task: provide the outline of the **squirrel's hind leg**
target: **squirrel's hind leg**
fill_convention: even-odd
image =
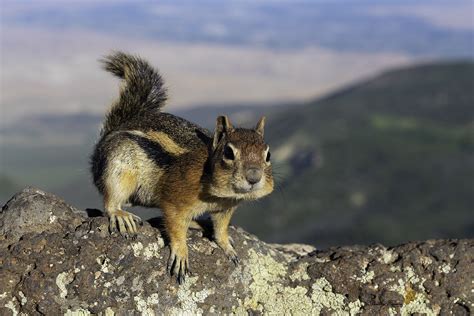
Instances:
[[[105,182],[104,199],[104,206],[109,219],[109,228],[111,232],[117,231],[117,224],[118,226],[118,231],[123,235],[127,237],[128,233],[133,234],[137,233],[137,227],[135,222],[141,222],[140,217],[129,212],[122,210],[122,205],[126,204],[130,197],[135,191],[137,187],[137,179],[135,174],[130,171],[123,171],[117,174],[109,176]]]

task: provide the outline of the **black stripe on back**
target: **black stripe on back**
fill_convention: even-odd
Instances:
[[[140,146],[151,160],[153,160],[158,166],[162,167],[166,167],[171,165],[175,161],[175,157],[171,155],[157,142],[155,142],[145,137],[130,133],[126,133],[127,137],[132,140]]]

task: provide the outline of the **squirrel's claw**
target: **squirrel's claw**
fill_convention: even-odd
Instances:
[[[172,250],[169,258],[167,267],[168,273],[172,276],[176,275],[177,281],[180,285],[184,283],[187,275],[189,275],[189,267],[188,260],[187,256],[183,257],[179,256],[173,251]]]
[[[111,213],[109,220],[109,229],[111,233],[115,232],[118,230],[121,235],[125,237],[129,237],[129,233],[133,235],[137,233],[136,221],[141,222],[141,218],[131,213],[121,210]]]
[[[240,262],[240,260],[238,256],[236,254],[235,256],[231,256],[230,259],[236,267],[237,266],[238,266]]]
[[[117,230],[116,219],[115,215],[111,215],[109,219],[109,229],[110,233],[116,232]]]
[[[226,251],[225,252],[227,256],[232,262],[236,267],[240,262],[240,260],[234,248],[232,246],[232,248]]]
[[[229,237],[229,241],[225,243],[221,241],[217,240],[216,241],[219,247],[223,250],[225,254],[233,263],[236,267],[239,264],[240,260],[234,248],[233,244],[233,240]]]
[[[231,248],[235,248],[235,244],[233,238],[230,236],[228,237],[230,245],[233,247]]]
[[[229,256],[230,260],[234,263],[235,267],[236,265],[237,267],[240,262],[240,259],[237,254],[235,250],[234,242],[232,238],[233,237],[229,237],[229,241],[232,247],[233,252],[234,253]]]
[[[168,258],[167,270],[168,272],[172,277],[173,273],[173,269],[176,263],[176,255],[173,253],[171,253],[169,259]]]

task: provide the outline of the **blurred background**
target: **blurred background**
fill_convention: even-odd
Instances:
[[[345,244],[381,242],[390,245],[416,239],[474,237],[474,9],[472,1],[405,0],[259,1],[69,1],[49,0],[12,1],[2,0],[1,12],[0,204],[4,204],[15,192],[29,184],[57,194],[79,208],[102,208],[101,200],[90,180],[88,161],[104,114],[118,93],[119,81],[100,69],[98,59],[115,49],[139,54],[161,70],[171,96],[166,110],[212,129],[217,114],[229,114],[233,122],[252,127],[261,114],[267,115],[266,139],[270,145],[278,187],[269,198],[242,206],[232,221],[268,242],[304,242],[320,247]],[[136,210],[145,219],[159,215],[158,210]]]

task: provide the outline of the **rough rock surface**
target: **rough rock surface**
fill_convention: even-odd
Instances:
[[[55,315],[59,314],[76,315],[99,314],[103,315],[146,314],[206,314],[210,313],[315,315],[320,314],[366,314],[370,315],[407,314],[443,314],[468,315],[473,313],[474,240],[431,240],[423,242],[414,242],[391,248],[380,245],[339,247],[325,250],[312,250],[311,246],[295,245],[269,245],[238,228],[232,228],[230,232],[241,260],[237,267],[227,260],[222,251],[209,239],[206,231],[193,230],[189,234],[190,263],[193,273],[181,287],[167,275],[165,268],[169,251],[159,229],[159,221],[144,224],[136,238],[126,238],[108,234],[106,217],[88,217],[86,213],[75,209],[53,195],[28,187],[6,203],[0,215],[0,315],[37,314]]]

